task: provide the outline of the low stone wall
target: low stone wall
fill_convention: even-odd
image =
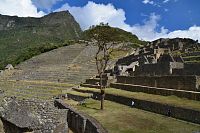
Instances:
[[[1,125],[0,133],[23,133],[28,132],[32,132],[34,131],[27,128],[20,128],[13,124],[5,120],[1,119],[0,118],[1,123],[0,121]]]
[[[168,89],[162,88],[153,87],[145,86],[135,85],[127,84],[117,83],[113,83],[112,82],[111,87],[123,90],[134,92],[142,92],[150,94],[160,95],[167,96],[174,95],[181,98],[186,98],[192,100],[196,100],[200,101],[200,92],[196,92],[181,90]]]
[[[200,86],[199,77],[197,76],[178,76],[172,75],[170,76],[139,76],[135,77],[127,76],[117,76],[117,83],[131,84],[136,85],[148,86],[161,88],[165,88],[181,90],[195,91],[199,91],[199,84]]]
[[[67,97],[67,98],[77,101],[82,101],[87,98],[90,98],[87,96],[81,96],[70,94],[68,92]]]
[[[150,101],[143,100],[132,98],[116,95],[110,94],[106,94],[105,99],[106,100],[112,101],[118,103],[132,107],[148,111],[164,115],[175,118],[190,122],[200,124],[200,111],[178,107],[166,104],[159,103]],[[93,93],[94,98],[100,100],[100,93],[95,93],[97,92]],[[134,105],[131,104],[134,102]]]
[[[170,73],[170,64],[168,63],[161,63],[163,64],[158,63],[156,64],[145,64],[138,67],[136,67],[134,74],[134,75],[138,76],[143,75],[149,76],[153,75],[151,76],[156,75],[169,75]]]
[[[89,116],[88,115],[81,112],[79,112],[75,110],[71,107],[68,105],[64,103],[60,100],[55,100],[54,104],[56,104],[54,105],[60,109],[67,109],[69,110],[67,115],[68,121],[68,125],[71,130],[77,133],[108,133],[102,126],[100,123],[93,118]]]
[[[95,85],[100,84],[100,79],[96,78],[92,79],[86,79],[86,84],[91,84]],[[107,86],[107,79],[103,79],[102,81],[102,85],[105,86]]]

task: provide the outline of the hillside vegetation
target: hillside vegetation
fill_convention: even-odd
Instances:
[[[97,33],[97,34],[102,32],[105,34],[103,34],[105,39],[106,39],[105,37],[109,37],[110,40],[115,40],[117,42],[127,42],[131,43],[131,46],[134,47],[138,47],[142,45],[145,45],[147,42],[139,40],[137,36],[132,34],[131,32],[128,32],[121,29],[108,26],[109,25],[99,24],[101,25],[94,26],[87,30],[82,33],[82,39],[85,40],[90,40],[91,33]]]
[[[68,44],[69,40],[76,39],[80,38],[81,30],[79,24],[75,21],[72,15],[66,11],[62,11],[64,12],[52,13],[41,18],[33,18],[29,17],[25,18],[21,18],[16,16],[10,16],[0,15],[0,69],[2,69],[9,63],[15,65],[34,56],[39,54]]]

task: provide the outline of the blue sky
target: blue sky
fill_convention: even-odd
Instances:
[[[115,8],[120,8],[124,10],[126,14],[126,22],[131,25],[138,23],[142,23],[144,19],[146,19],[149,14],[153,12],[161,16],[162,19],[159,22],[160,26],[164,26],[170,30],[185,29],[187,29],[193,25],[200,25],[200,7],[199,9],[200,4],[200,0],[168,0],[170,1],[164,3],[164,0],[153,0],[154,4],[147,3],[143,3],[143,0],[91,0],[94,2],[98,4],[102,4],[102,3],[106,4],[111,3],[113,4]],[[86,0],[64,0],[59,2],[53,6],[53,10],[54,10],[62,6],[62,4],[67,3],[71,6],[77,6],[82,7],[88,3],[88,1]]]
[[[83,30],[87,29],[89,26],[97,24],[101,22],[109,23],[112,27],[118,27],[133,33],[143,40],[154,40],[162,37],[166,38],[183,37],[195,39],[195,40],[200,39],[200,10],[199,6],[200,4],[200,0],[4,0],[0,2],[0,14],[11,15],[26,16],[30,16],[39,17],[55,11],[69,10],[78,22]]]

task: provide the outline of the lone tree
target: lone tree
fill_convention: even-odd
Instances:
[[[105,89],[105,88],[102,83],[102,79],[103,75],[104,74],[109,61],[115,44],[125,39],[123,37],[121,38],[118,33],[119,29],[110,27],[111,26],[100,24],[102,25],[98,25],[92,28],[87,31],[86,32],[87,37],[91,39],[98,48],[98,49],[96,53],[95,59],[96,61],[96,65],[99,77],[100,77],[100,82],[101,100],[101,108],[103,111],[104,107]]]

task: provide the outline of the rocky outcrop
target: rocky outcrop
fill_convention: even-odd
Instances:
[[[41,133],[68,133],[67,115],[66,116],[67,110],[60,110],[55,108],[52,102],[46,102],[35,100],[18,100],[14,98],[6,98],[8,99],[4,99],[2,106],[0,108],[0,116],[2,120],[3,124],[4,131],[7,133],[13,133],[13,131],[16,133],[26,132]]]

